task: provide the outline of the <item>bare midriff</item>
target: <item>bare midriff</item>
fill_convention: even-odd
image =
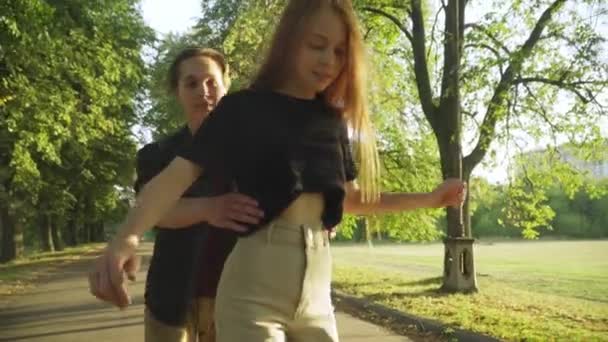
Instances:
[[[302,193],[279,215],[279,219],[283,220],[287,222],[299,225],[304,224],[318,224],[321,220],[324,208],[324,198],[322,193]]]

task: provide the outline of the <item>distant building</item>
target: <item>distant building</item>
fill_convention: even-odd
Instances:
[[[579,159],[571,153],[564,151],[561,155],[564,161],[575,167],[577,169],[583,171],[588,172],[590,177],[594,179],[604,179],[608,178],[608,156],[604,152],[605,160],[587,161]]]
[[[594,158],[594,160],[586,160],[581,157],[577,156],[577,151],[570,145],[563,145],[557,148],[557,151],[539,150],[532,151],[521,154],[516,158],[518,162],[518,170],[517,174],[519,174],[525,166],[526,168],[545,169],[549,170],[556,158],[563,162],[567,163],[580,172],[588,174],[589,177],[595,180],[599,180],[608,179],[608,141],[604,145],[603,150],[598,154],[599,158]]]

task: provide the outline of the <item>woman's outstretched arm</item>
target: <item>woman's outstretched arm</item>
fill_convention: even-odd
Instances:
[[[346,196],[344,202],[344,211],[351,214],[361,215],[400,212],[424,208],[436,208],[461,205],[466,195],[466,184],[458,179],[447,179],[434,190],[427,193],[381,193],[379,200],[371,203],[365,203],[361,201],[361,195],[354,182],[346,183]]]
[[[89,284],[91,293],[100,299],[108,302],[120,308],[124,308],[131,302],[127,290],[126,278],[133,279],[139,267],[139,260],[135,254],[139,243],[139,237],[145,232],[151,229],[175,204],[183,193],[202,173],[202,169],[197,165],[185,159],[177,157],[161,172],[145,185],[138,195],[135,206],[130,209],[126,219],[119,229],[116,235],[108,245],[102,255],[96,259],[93,269],[89,274]]]
[[[173,208],[181,196],[192,183],[200,176],[202,169],[196,164],[190,161],[180,157],[176,157],[167,167],[144,186],[137,196],[135,206],[130,210],[124,223],[120,228],[116,236],[140,236],[158,223],[172,207]]]

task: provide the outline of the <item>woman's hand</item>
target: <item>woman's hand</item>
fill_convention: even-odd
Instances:
[[[462,205],[466,196],[466,183],[458,179],[454,178],[449,178],[441,184],[431,193],[432,199],[432,206],[438,208],[451,206],[456,208]]]
[[[118,235],[108,245],[102,254],[95,261],[88,275],[90,292],[99,299],[112,304],[122,309],[126,308],[131,302],[127,287],[127,279],[135,281],[135,274],[138,270],[140,265],[140,258],[135,254],[139,243],[139,239],[137,235],[122,236]]]

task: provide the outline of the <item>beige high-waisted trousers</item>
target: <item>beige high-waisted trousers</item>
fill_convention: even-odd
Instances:
[[[299,225],[275,220],[249,237],[240,238],[225,264],[219,285],[216,301],[216,337],[218,342],[310,342],[338,342],[338,337],[333,307],[330,296],[330,287],[332,268],[332,262],[327,231],[323,229],[321,223],[310,225]]]

